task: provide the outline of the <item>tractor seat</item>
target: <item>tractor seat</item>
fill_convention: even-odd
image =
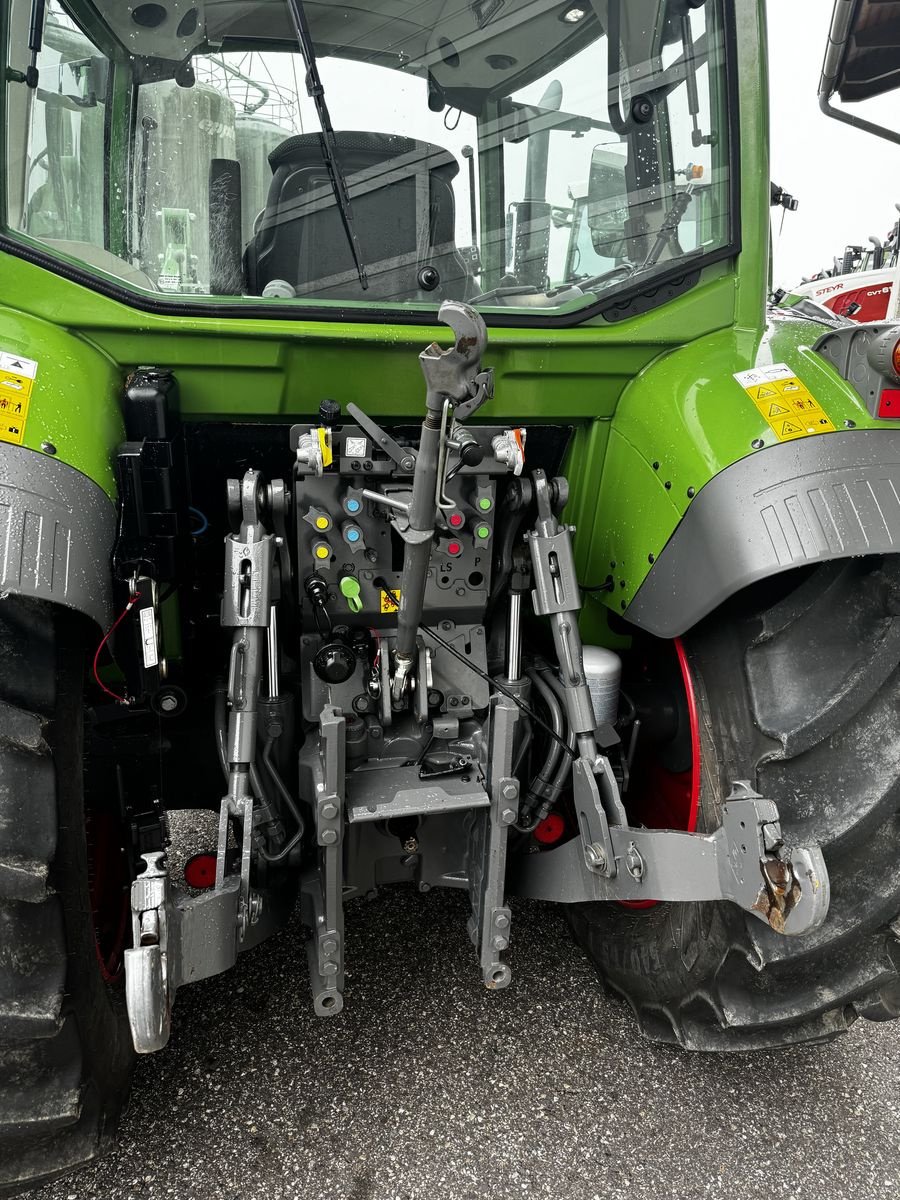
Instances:
[[[469,275],[455,245],[455,203],[452,183],[459,166],[451,154],[437,146],[400,136],[362,132],[336,132],[336,154],[348,186],[354,225],[370,287],[362,290],[331,185],[319,133],[296,135],[279,144],[268,156],[273,173],[266,204],[244,256],[249,293],[259,295],[270,281],[281,278],[291,284],[299,295],[325,299],[415,301],[437,302],[446,298],[464,299],[469,292]]]

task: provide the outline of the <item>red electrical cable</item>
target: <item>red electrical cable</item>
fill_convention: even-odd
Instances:
[[[128,695],[120,695],[106,686],[99,677],[98,668],[98,663],[101,652],[118,627],[139,599],[141,594],[136,590],[130,597],[127,605],[103,637],[96,650],[93,660],[92,669],[94,680],[104,693],[120,704],[124,705],[129,703]]]

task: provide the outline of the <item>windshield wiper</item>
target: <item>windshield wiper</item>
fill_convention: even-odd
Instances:
[[[319,75],[317,62],[302,0],[287,0],[295,28],[296,35],[306,69],[306,86],[309,97],[313,100],[319,121],[321,145],[333,192],[361,286],[364,290],[368,288],[368,279],[354,227],[348,189],[343,172],[337,157],[334,132],[326,102],[324,88]]]

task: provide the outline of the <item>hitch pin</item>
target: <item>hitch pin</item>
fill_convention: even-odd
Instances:
[[[362,489],[361,495],[365,498],[398,510],[408,514],[410,504],[380,492],[368,489]]]

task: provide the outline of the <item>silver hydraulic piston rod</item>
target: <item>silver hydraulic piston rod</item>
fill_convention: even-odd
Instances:
[[[577,621],[581,603],[569,529],[561,525],[553,511],[549,484],[544,471],[535,470],[533,478],[538,515],[534,530],[527,535],[534,573],[534,605],[536,613],[549,617],[559,668],[559,678],[565,693],[569,726],[576,735],[579,755],[593,764],[598,754],[594,733],[596,722],[592,699],[584,671],[582,645]]]
[[[447,437],[443,416],[445,403],[449,401],[457,421],[463,420],[478,408],[492,393],[492,372],[481,370],[481,358],[487,343],[486,327],[480,315],[467,305],[454,301],[444,301],[439,311],[439,320],[450,327],[455,335],[453,347],[443,350],[434,342],[420,354],[419,358],[426,385],[426,413],[414,468],[412,494],[408,512],[408,525],[400,531],[405,544],[401,581],[392,695],[395,704],[400,702],[417,659],[417,636],[422,617],[427,577],[435,532],[439,464],[443,456],[442,440]]]

